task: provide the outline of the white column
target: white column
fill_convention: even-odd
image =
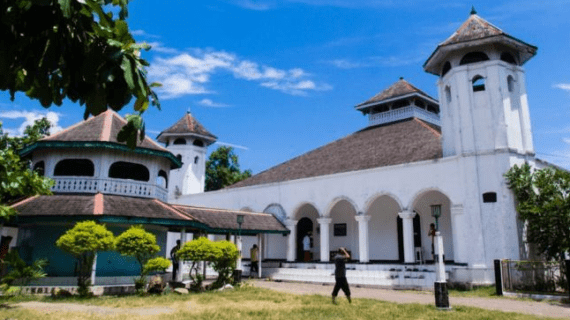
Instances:
[[[443,240],[440,231],[437,231],[435,237],[435,252],[437,256],[436,267],[436,282],[445,282],[446,280],[445,269],[443,258],[444,253]]]
[[[298,221],[297,220],[287,219],[285,222],[286,227],[290,230],[290,233],[288,237],[287,256],[287,261],[292,262],[296,261],[295,260],[296,248],[296,226]]]
[[[258,234],[257,238],[258,242],[258,278],[261,278],[262,276],[262,271],[263,251],[263,234]]]
[[[93,286],[95,285],[96,275],[97,257],[97,253],[95,253],[92,265],[91,281],[91,285]]]
[[[461,262],[463,263],[468,261],[465,255],[468,252],[465,252],[465,243],[466,239],[464,236],[464,230],[465,232],[464,224],[465,218],[463,214],[463,206],[459,204],[460,205],[452,205],[450,209],[451,213],[452,230],[453,254],[453,258],[455,262]]]
[[[236,236],[236,244],[239,256],[238,254],[237,266],[236,269],[238,270],[242,270],[242,239],[241,234],[240,236]]]
[[[413,217],[415,216],[415,212],[409,210],[405,210],[401,212],[400,211],[399,215],[402,219],[403,233],[404,257],[404,263],[415,263],[414,250],[414,245],[413,222]]]
[[[358,215],[354,217],[358,223],[359,233],[359,255],[361,263],[365,263],[369,262],[369,245],[368,226],[368,222],[372,216],[369,215]]]
[[[183,268],[184,266],[183,261],[179,260],[178,261],[178,270],[175,281],[180,282],[184,281],[183,280]],[[184,228],[181,229],[180,236],[181,248],[183,247],[186,242],[186,229]]]
[[[329,232],[330,224],[333,220],[330,218],[320,218],[316,220],[320,225],[320,248],[321,262],[329,262],[330,258],[329,239]]]

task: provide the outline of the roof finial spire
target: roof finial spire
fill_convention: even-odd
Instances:
[[[191,109],[189,106],[187,109],[187,114],[191,114]]]
[[[399,77],[400,80],[404,80],[404,77],[402,76]]]
[[[472,9],[471,10],[470,15],[474,15],[478,13],[477,12],[475,8],[474,9],[474,5],[472,5]]]

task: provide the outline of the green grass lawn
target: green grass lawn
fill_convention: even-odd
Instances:
[[[150,296],[102,297],[87,299],[68,298],[55,300],[48,297],[18,298],[0,298],[0,319],[44,319],[48,320],[97,319],[165,319],[169,320],[188,319],[203,319],[207,320],[222,319],[234,320],[245,319],[300,319],[304,320],[323,319],[527,319],[540,319],[536,317],[512,313],[506,313],[467,307],[454,307],[451,312],[439,311],[432,306],[416,304],[399,304],[367,299],[354,299],[352,304],[339,297],[337,306],[332,304],[329,297],[315,295],[311,296],[279,293],[274,291],[246,286],[234,290],[181,296],[173,294],[158,296]],[[18,302],[33,300],[40,302],[49,302],[48,307],[39,306],[33,309],[27,309],[17,306]]]

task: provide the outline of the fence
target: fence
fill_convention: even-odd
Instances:
[[[495,260],[495,275],[497,294],[502,295],[503,291],[523,293],[558,294],[570,294],[570,285],[568,281],[570,273],[570,260],[566,260],[562,266],[559,262],[529,261],[501,260]]]

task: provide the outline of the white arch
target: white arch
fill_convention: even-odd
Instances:
[[[291,219],[295,219],[301,209],[302,208],[307,205],[309,205],[313,207],[317,212],[320,218],[321,214],[320,211],[318,207],[314,202],[308,201],[304,201],[295,206],[294,209],[290,212],[292,212],[292,216]]]
[[[440,193],[449,199],[451,207],[452,206],[453,206],[455,202],[449,195],[439,188],[437,187],[429,187],[420,190],[414,194],[414,195],[411,199],[408,205],[405,209],[410,208],[408,209],[413,209],[415,206],[417,202],[422,196],[424,194],[431,191],[439,192]]]
[[[269,213],[273,214],[276,218],[282,222],[286,220],[288,217],[287,213],[284,209],[282,205],[278,203],[272,203],[265,207],[266,208],[262,211],[265,213]],[[277,210],[271,210],[271,208],[277,208]]]
[[[350,203],[354,209],[357,215],[360,211],[358,205],[351,199],[345,196],[340,196],[335,198],[334,198],[328,206],[326,210],[323,214],[323,217],[330,217],[330,214],[335,205],[341,201],[344,200]]]
[[[404,207],[401,201],[397,196],[392,193],[388,192],[378,192],[380,193],[376,193],[370,197],[368,199],[365,204],[364,208],[365,208],[363,212],[365,213],[369,211],[371,206],[375,201],[381,197],[386,196],[395,201],[398,205],[400,209],[400,212]]]

